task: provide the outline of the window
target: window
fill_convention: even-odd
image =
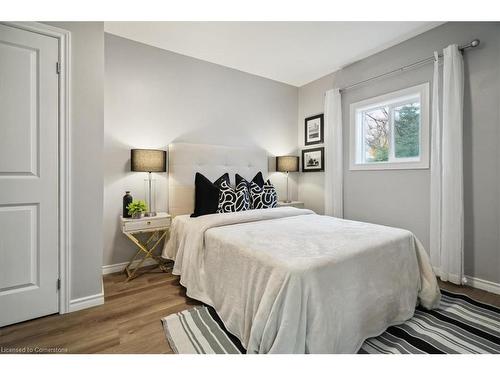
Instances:
[[[350,170],[381,169],[416,169],[429,167],[429,83],[424,84],[351,104],[350,109],[351,128],[350,133]]]

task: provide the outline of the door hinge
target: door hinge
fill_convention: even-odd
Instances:
[[[60,62],[56,62],[56,73],[59,74],[60,74],[61,68]]]
[[[57,279],[57,290],[60,290],[61,284],[61,280],[59,279]]]

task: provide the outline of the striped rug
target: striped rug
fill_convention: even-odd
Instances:
[[[439,309],[430,311],[417,307],[414,317],[402,324],[390,327],[380,336],[368,339],[364,343],[358,353],[365,354],[415,354],[500,353],[500,309],[496,307],[476,301],[464,295],[442,290],[442,299]],[[227,331],[213,308],[206,306],[199,306],[194,308],[170,315],[162,319],[163,327],[169,343],[174,352],[182,354],[235,354],[246,353],[238,339]]]

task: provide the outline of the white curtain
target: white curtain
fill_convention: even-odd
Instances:
[[[441,191],[442,179],[441,146],[442,130],[440,118],[439,100],[439,82],[440,78],[439,71],[439,61],[438,52],[434,52],[434,73],[433,78],[432,101],[431,143],[431,164],[430,171],[431,175],[430,186],[430,204],[431,208],[430,213],[430,251],[431,263],[436,269],[436,273],[439,273],[439,269],[441,253]]]
[[[431,218],[430,223],[431,245],[430,249],[433,265],[442,280],[460,284],[464,282],[463,266],[464,228],[463,177],[463,90],[464,80],[463,59],[457,45],[451,45],[443,50],[442,124],[439,119],[439,65],[435,63],[434,70],[432,140],[431,175]]]
[[[339,89],[330,89],[325,94],[325,107],[324,111],[325,129],[325,173],[324,177],[325,207],[325,214],[341,218],[343,217],[343,170],[342,125],[341,100],[341,95]]]

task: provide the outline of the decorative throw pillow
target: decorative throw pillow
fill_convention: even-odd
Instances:
[[[194,212],[190,217],[196,217],[209,214],[213,214],[217,212],[219,202],[220,188],[221,183],[226,182],[228,186],[230,182],[228,173],[226,173],[219,178],[213,183],[200,173],[197,172],[195,176],[195,207]]]
[[[250,205],[249,192],[247,187],[245,183],[241,182],[233,188],[225,181],[223,181],[220,186],[220,192],[218,208],[217,212],[222,213],[244,211],[250,209]]]
[[[276,191],[274,187],[268,179],[261,188],[254,182],[251,183],[250,195],[253,209],[261,209],[277,207],[278,200]]]
[[[250,192],[252,184],[253,183],[257,184],[261,189],[264,185],[265,181],[264,181],[262,173],[259,171],[250,182],[238,174],[235,174],[235,178],[236,184],[237,185],[242,182],[246,184],[248,191]],[[252,196],[249,192],[250,201],[250,208],[253,208]]]
[[[264,181],[262,173],[259,171],[249,183],[245,178],[244,178],[238,174],[235,175],[235,179],[236,185],[243,181],[247,184],[248,189],[250,190],[252,181],[253,182],[256,183],[259,187],[263,187],[265,181]]]

